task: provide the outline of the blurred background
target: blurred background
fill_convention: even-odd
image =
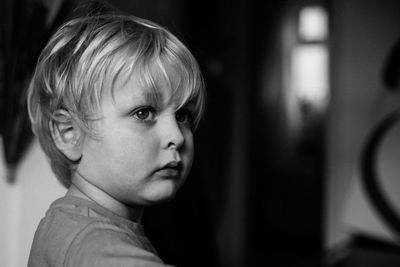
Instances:
[[[114,8],[155,21],[165,26],[186,43],[200,63],[208,89],[208,108],[195,138],[196,146],[195,163],[188,181],[173,201],[146,210],[144,217],[145,230],[164,260],[178,266],[270,266],[275,267],[352,266],[400,266],[400,212],[400,129],[397,125],[397,111],[400,106],[399,85],[400,71],[400,3],[396,0],[279,0],[271,1],[241,0],[186,1],[182,0],[111,0],[107,1],[49,0],[3,0],[0,5],[0,131],[1,135],[0,180],[0,266],[21,267],[26,265],[34,232],[50,203],[67,191],[55,179],[35,138],[31,134],[25,106],[26,88],[37,57],[52,32],[64,20],[79,13]]]

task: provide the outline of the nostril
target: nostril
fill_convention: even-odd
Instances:
[[[173,140],[168,143],[168,148],[173,148],[177,149],[182,146],[184,142],[183,143],[184,139],[183,138],[181,139],[177,139]]]
[[[184,138],[182,134],[178,135],[180,136],[176,136],[167,143],[167,147],[170,148],[179,149],[184,143]]]
[[[174,142],[170,142],[168,145],[169,148],[177,147],[177,146]]]

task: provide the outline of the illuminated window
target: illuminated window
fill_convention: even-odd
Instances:
[[[304,101],[315,106],[325,106],[326,104],[329,93],[328,88],[328,56],[326,47],[318,44],[312,44],[310,45],[301,45],[294,48],[292,56],[292,65],[291,63],[292,71],[291,86],[296,98],[302,101]]]
[[[328,35],[328,30],[327,15],[325,9],[320,6],[307,6],[300,9],[298,14],[297,29],[298,32],[294,35],[298,37],[292,47],[290,55],[290,88],[294,97],[303,104],[306,104],[315,109],[320,109],[326,106],[329,97],[328,74],[328,69],[329,59],[328,50],[326,42]]]
[[[312,5],[307,5],[292,9],[288,14],[284,27],[283,41],[283,64],[284,68],[283,73],[283,77],[285,110],[287,118],[289,132],[294,135],[301,131],[303,126],[308,125],[318,118],[324,117],[326,113],[330,99],[329,76],[329,49],[328,45],[329,37],[328,15],[325,6],[314,4]]]

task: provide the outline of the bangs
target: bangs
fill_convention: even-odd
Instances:
[[[115,65],[112,82],[111,86],[114,92],[117,79],[123,78],[122,84],[128,82],[132,77],[137,80],[141,87],[145,92],[147,102],[156,107],[162,107],[168,103],[174,103],[176,106],[176,111],[189,105],[193,121],[192,120],[193,128],[196,129],[204,112],[205,98],[204,82],[199,68],[195,60],[189,51],[180,51],[180,53],[175,53],[167,47],[157,55],[145,56],[138,58],[136,54],[133,59],[132,56],[119,57],[125,61],[125,65],[119,60],[119,64]]]

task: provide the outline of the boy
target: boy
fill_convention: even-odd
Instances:
[[[100,15],[71,20],[63,25],[53,36],[41,54],[29,89],[28,108],[33,130],[49,160],[52,168],[58,178],[68,189],[66,196],[53,203],[40,223],[34,237],[28,266],[165,266],[144,234],[140,222],[144,207],[171,199],[186,179],[192,163],[194,147],[192,131],[196,128],[204,109],[205,94],[202,77],[196,61],[184,45],[167,30],[152,22],[126,15]]]

